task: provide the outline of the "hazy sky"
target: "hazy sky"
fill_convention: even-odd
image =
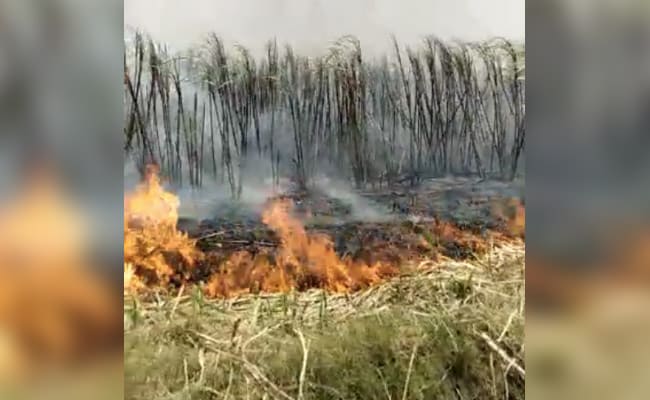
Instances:
[[[390,35],[394,34],[403,42],[414,42],[424,35],[434,34],[444,38],[477,39],[500,36],[523,41],[525,33],[525,0],[126,0],[124,6],[125,28],[139,28],[174,47],[182,48],[198,41],[208,32],[216,32],[230,43],[238,42],[254,51],[259,51],[268,39],[275,37],[282,42],[289,42],[302,52],[319,52],[331,41],[343,35],[352,34],[359,38],[366,50],[374,51],[381,50],[390,45]]]

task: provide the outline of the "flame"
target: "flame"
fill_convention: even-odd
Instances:
[[[177,229],[179,200],[176,196],[163,188],[156,167],[152,166],[147,169],[144,181],[134,192],[125,196],[124,233],[124,290],[135,292],[151,286],[166,287],[205,280],[204,290],[209,297],[230,297],[247,293],[300,291],[317,288],[332,292],[350,292],[381,282],[400,273],[404,261],[419,257],[436,258],[440,254],[455,257],[463,257],[487,250],[489,246],[484,236],[448,222],[436,220],[433,225],[399,232],[400,226],[394,226],[384,233],[397,235],[395,239],[385,238],[376,244],[371,238],[364,238],[363,248],[354,256],[338,256],[332,239],[328,235],[308,232],[293,212],[293,204],[288,197],[272,200],[262,214],[262,222],[274,231],[280,243],[277,248],[254,247],[234,252],[214,250],[204,253],[196,247],[196,241]],[[523,206],[517,203],[513,214],[504,215],[499,208],[507,233],[494,232],[496,238],[503,240],[522,235],[525,222]],[[406,236],[409,242],[400,244]]]
[[[287,200],[280,200],[273,203],[263,212],[262,221],[275,231],[280,238],[281,243],[272,263],[268,255],[253,256],[246,252],[237,252],[227,259],[222,270],[213,275],[207,286],[207,293],[211,296],[228,296],[259,291],[270,292],[285,292],[293,289],[304,290],[311,288],[319,288],[334,292],[347,292],[374,284],[399,273],[396,267],[379,262],[370,264],[345,258],[341,258],[336,254],[332,240],[328,236],[317,234],[308,234],[300,221],[291,215],[291,203]]]
[[[41,169],[34,174],[16,198],[0,210],[0,360],[0,380],[25,378],[37,372],[38,368],[67,365],[81,357],[90,355],[107,341],[114,340],[121,335],[119,297],[112,293],[110,287],[93,273],[86,252],[86,221],[61,190],[62,186],[47,170]]]
[[[303,290],[316,287],[335,292],[343,292],[370,285],[397,273],[397,269],[379,262],[371,264],[355,262],[348,258],[341,259],[336,253],[331,239],[324,235],[308,234],[300,221],[290,215],[291,203],[287,201],[276,201],[263,214],[263,222],[275,231],[281,239],[281,245],[276,254],[254,254],[244,251],[235,252],[223,261],[208,258],[195,247],[196,242],[177,229],[179,199],[162,188],[157,167],[149,166],[144,182],[132,193],[125,196],[124,233],[124,281],[125,291],[136,291],[153,284],[164,287],[173,281],[182,283],[190,280],[192,272],[198,264],[202,263],[216,269],[206,287],[206,292],[213,297],[231,296],[250,292],[284,292],[294,289]]]
[[[126,291],[137,291],[147,283],[157,283],[164,286],[168,284],[174,279],[187,280],[196,262],[202,258],[202,254],[195,246],[195,242],[185,234],[177,230],[179,199],[173,194],[163,188],[158,173],[158,167],[148,165],[144,182],[138,186],[134,192],[125,196],[124,203],[124,285]]]

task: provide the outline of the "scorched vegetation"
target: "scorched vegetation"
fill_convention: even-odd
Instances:
[[[523,47],[504,40],[450,44],[428,37],[418,47],[404,47],[393,41],[391,55],[367,57],[356,38],[344,37],[319,57],[306,57],[270,41],[264,55],[253,55],[239,46],[230,52],[216,35],[193,50],[177,54],[138,34],[125,53],[125,152],[142,177],[140,184],[124,196],[124,299],[126,394],[131,399],[213,398],[218,399],[507,399],[524,397],[523,297],[525,208],[517,192],[524,155],[525,129]],[[181,199],[171,188],[215,186],[229,198],[204,219],[179,215]],[[265,198],[254,206],[244,200],[255,185]],[[225,209],[246,209],[243,216]],[[335,188],[334,180],[347,189]]]

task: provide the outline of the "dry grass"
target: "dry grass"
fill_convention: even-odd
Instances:
[[[348,295],[334,295],[315,290],[302,293],[253,295],[225,300],[207,300],[195,289],[185,289],[175,297],[156,295],[146,302],[134,297],[124,298],[126,399],[183,399],[188,398],[240,399],[432,399],[436,398],[481,399],[524,398],[525,371],[523,342],[524,308],[524,248],[522,244],[501,247],[472,262],[444,261],[436,265],[420,264],[413,273],[361,292]]]

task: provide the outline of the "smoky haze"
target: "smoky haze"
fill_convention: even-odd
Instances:
[[[525,0],[398,0],[237,0],[130,0],[124,3],[125,31],[141,30],[177,49],[185,48],[197,43],[208,33],[214,32],[229,42],[243,45],[255,53],[261,52],[266,41],[272,38],[291,45],[302,54],[320,53],[332,41],[344,35],[352,34],[360,40],[365,52],[378,53],[387,51],[391,45],[390,36],[395,35],[400,42],[414,43],[423,36],[432,34],[444,39],[479,40],[497,36],[523,42],[525,33]]]
[[[135,30],[143,31],[154,40],[168,45],[172,51],[182,51],[203,43],[209,33],[217,34],[230,50],[233,44],[243,45],[255,56],[264,56],[266,42],[274,38],[281,44],[288,44],[300,55],[318,55],[323,53],[332,42],[345,35],[352,35],[359,39],[364,55],[379,55],[394,52],[392,36],[402,45],[415,44],[425,36],[432,35],[448,40],[483,40],[495,37],[503,37],[515,41],[524,41],[525,23],[524,18],[525,0],[427,0],[238,0],[130,0],[124,4],[125,38]],[[386,219],[388,211],[356,193],[349,180],[337,165],[320,160],[311,160],[313,169],[326,178],[314,179],[313,186],[328,196],[351,206],[351,218],[378,221]],[[231,212],[226,205],[231,199],[229,185],[213,177],[203,164],[206,174],[201,188],[167,186],[181,199],[180,216],[202,219]],[[258,160],[252,152],[246,156],[246,170],[237,172],[243,174],[243,188],[239,204],[243,211],[258,212],[273,191],[270,161],[266,158]],[[277,120],[274,139],[280,156],[278,176],[285,178],[293,174],[293,131],[290,125]],[[125,190],[130,190],[139,179],[135,166],[127,162],[125,166]],[[261,128],[264,132],[268,127],[266,116],[261,115]],[[187,82],[189,94],[194,90]],[[217,155],[222,152],[217,143]]]

